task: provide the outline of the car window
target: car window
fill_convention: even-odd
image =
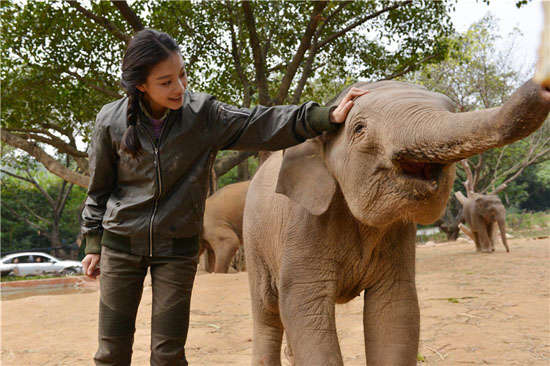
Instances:
[[[51,262],[51,259],[47,257],[38,255],[34,255],[34,262],[39,263],[46,263]]]
[[[31,256],[20,256],[12,259],[12,263],[32,263],[32,259]]]

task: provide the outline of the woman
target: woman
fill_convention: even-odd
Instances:
[[[286,148],[327,131],[335,130],[338,123],[342,123],[353,104],[352,99],[366,92],[353,89],[336,109],[323,108],[310,102],[300,106],[257,107],[252,110],[237,108],[217,101],[212,96],[187,90],[187,77],[178,44],[167,34],[148,29],[137,33],[129,43],[122,64],[122,84],[128,96],[106,105],[99,112],[91,142],[89,190],[82,217],[82,228],[86,241],[86,256],[82,261],[85,274],[94,279],[99,273],[98,263],[101,257],[99,329],[99,347],[94,359],[97,365],[130,365],[135,321],[147,268],[151,273],[153,294],[151,336],[151,365],[187,365],[184,349],[188,328],[191,292],[196,271],[199,247],[198,236],[201,229],[208,178],[213,158],[219,149],[274,150]]]

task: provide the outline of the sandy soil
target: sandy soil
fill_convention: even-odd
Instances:
[[[417,251],[417,282],[421,311],[421,343],[419,353],[425,357],[425,365],[550,365],[550,272],[549,268],[550,238],[538,239],[515,239],[510,241],[512,253],[505,253],[502,246],[497,247],[497,252],[491,255],[474,253],[473,243],[455,242],[419,247]],[[1,356],[3,365],[92,365],[91,358],[97,346],[96,335],[98,304],[98,291],[84,293],[45,294],[2,301],[2,334]],[[191,320],[187,351],[190,365],[249,365],[251,353],[251,322],[247,277],[246,273],[219,275],[202,273],[198,275],[192,302]],[[365,365],[362,329],[362,302],[359,298],[336,309],[340,341],[346,365]],[[135,365],[148,365],[148,357],[151,299],[151,288],[146,286],[138,317],[133,361]]]

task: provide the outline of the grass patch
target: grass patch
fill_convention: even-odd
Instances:
[[[550,212],[513,212],[507,211],[506,222],[508,228],[513,231],[536,230],[542,230],[546,229],[550,230]]]
[[[542,229],[528,229],[524,230],[512,231],[510,234],[514,236],[514,237],[523,238],[537,237],[550,236],[550,227]]]

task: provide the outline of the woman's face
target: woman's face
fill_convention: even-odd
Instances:
[[[188,83],[183,60],[181,56],[178,52],[173,52],[169,58],[155,65],[150,71],[145,83],[137,86],[138,90],[142,91],[145,95],[145,99],[148,101],[153,113],[163,113],[168,108],[174,110],[179,109],[183,103],[183,95]]]

